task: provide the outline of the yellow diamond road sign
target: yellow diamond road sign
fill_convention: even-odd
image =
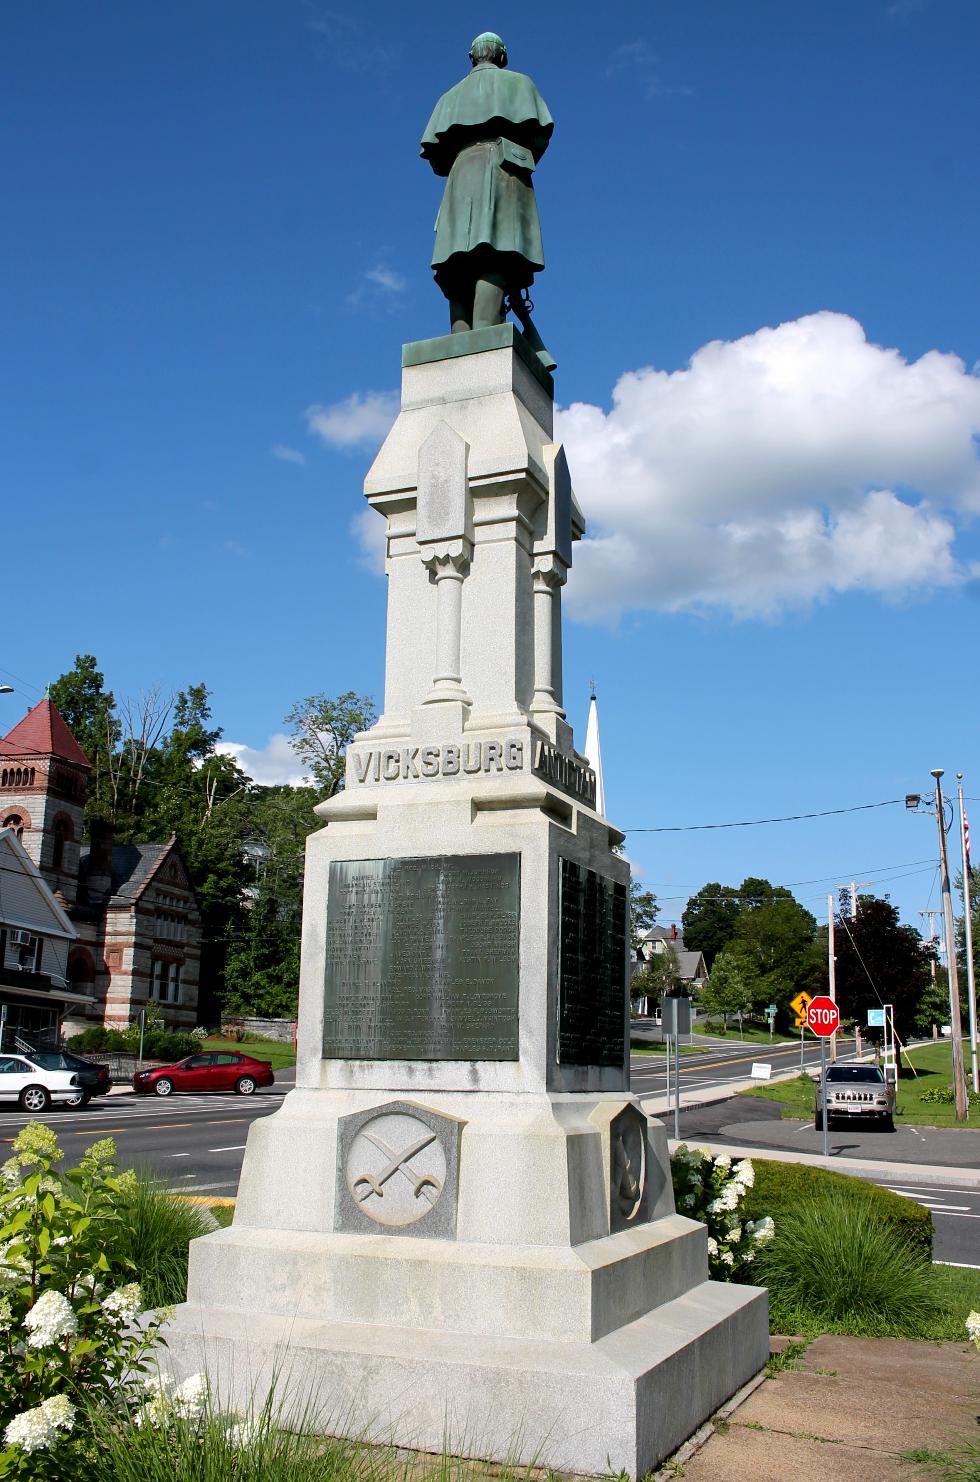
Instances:
[[[799,1019],[805,1020],[805,1016],[807,1007],[812,1001],[812,996],[802,990],[789,1004]]]

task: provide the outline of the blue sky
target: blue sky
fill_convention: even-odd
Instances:
[[[108,0],[100,6],[8,7],[2,41],[6,228],[0,241],[0,417],[9,601],[0,672],[20,693],[0,699],[11,724],[79,650],[96,653],[116,694],[205,680],[220,724],[265,779],[279,774],[283,712],[312,690],[381,692],[385,594],[363,542],[360,487],[397,386],[400,343],[444,332],[445,309],[427,268],[439,183],[417,157],[417,142],[436,97],[464,73],[471,35],[490,26],[506,37],[513,67],[532,74],[558,123],[537,180],[548,267],[534,290],[539,321],[557,358],[563,434],[590,531],[567,589],[566,700],[582,740],[591,675],[599,686],[608,811],[625,828],[720,822],[861,805],[928,788],[933,765],[966,772],[968,793],[980,795],[976,642],[980,589],[980,423],[976,62],[980,12],[974,0],[677,0],[593,6],[319,4],[314,0],[211,0],[152,8]],[[758,874],[789,884],[816,911],[838,880],[873,879],[911,920],[935,899],[935,824],[896,807],[738,831],[632,835],[630,857],[672,917],[700,884]]]

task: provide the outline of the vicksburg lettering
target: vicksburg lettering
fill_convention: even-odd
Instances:
[[[348,760],[348,783],[360,784],[508,772],[522,772],[525,767],[525,743],[523,739],[512,738],[437,746],[361,748],[351,750]]]

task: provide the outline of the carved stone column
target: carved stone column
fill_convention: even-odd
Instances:
[[[422,561],[436,585],[436,659],[432,687],[422,703],[429,704],[450,701],[472,704],[471,698],[462,686],[461,657],[462,585],[471,564],[473,549],[472,506],[467,474],[468,444],[445,421],[440,421],[422,444],[418,457],[417,539]]]
[[[421,558],[435,581],[437,590],[436,651],[436,669],[431,690],[422,703],[429,704],[449,700],[473,703],[462,685],[460,654],[461,650],[462,585],[469,569],[472,547],[470,541],[462,540],[427,545]]]
[[[559,692],[560,678],[560,663],[557,675],[555,669],[556,637],[560,638],[560,617],[558,610],[561,588],[566,579],[567,569],[561,558],[553,553],[535,558],[532,570],[532,582],[534,597],[534,690],[530,712],[556,714],[564,718]]]

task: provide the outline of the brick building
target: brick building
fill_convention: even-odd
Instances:
[[[91,822],[89,846],[82,846],[84,808],[90,764],[55,705],[45,697],[0,742],[0,827],[11,829],[37,867],[78,934],[68,957],[68,978],[74,1001],[65,1007],[65,1027],[69,1033],[94,1022],[124,1028],[147,1003],[159,1003],[165,1023],[175,1028],[194,1027],[197,1017],[201,929],[200,914],[177,843],[115,844],[109,823]]]

